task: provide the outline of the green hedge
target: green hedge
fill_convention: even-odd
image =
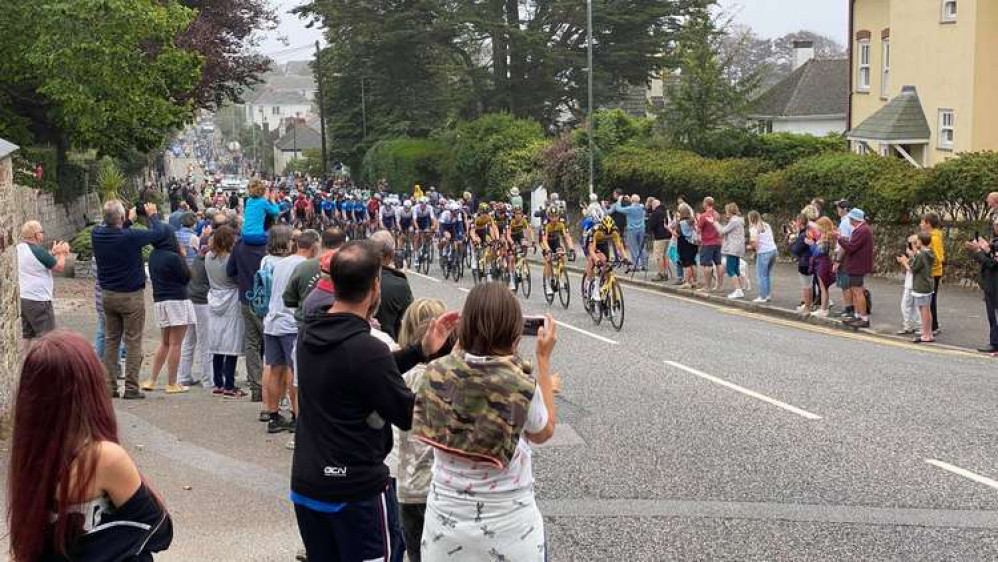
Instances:
[[[53,192],[58,190],[57,174],[57,156],[56,149],[51,147],[22,147],[14,155],[14,182],[20,185]],[[35,173],[36,167],[41,162],[43,169],[43,175],[42,180],[38,180]]]
[[[946,210],[950,216],[958,219],[979,221],[986,217],[988,210],[984,200],[989,192],[998,191],[998,152],[984,151],[985,152],[962,153],[956,157],[938,164],[931,172],[931,180],[928,184],[924,199]]]
[[[848,143],[842,135],[832,135],[821,137],[806,134],[776,133],[761,135],[745,129],[729,128],[708,133],[698,153],[703,157],[719,159],[755,157],[765,159],[777,167],[786,167],[804,158],[830,152],[848,152]]]
[[[369,185],[373,185],[382,178],[387,179],[389,186],[395,190],[409,192],[414,184],[433,185],[443,188],[444,170],[447,165],[448,153],[443,143],[430,139],[412,139],[405,138],[377,142],[365,155],[362,166],[362,177]]]
[[[638,147],[629,146],[618,149],[606,159],[606,183],[601,190],[605,194],[616,188],[628,193],[637,193],[643,196],[654,196],[669,204],[679,196],[684,196],[687,201],[696,201],[706,196],[712,196],[721,204],[734,201],[744,208],[753,205],[756,177],[773,169],[770,164],[761,159],[747,158],[717,160],[704,158],[693,153],[682,151],[656,151]]]
[[[872,217],[882,221],[907,221],[923,201],[930,174],[914,167],[902,160],[849,153],[827,153],[799,161],[782,171],[756,178],[755,200],[768,206],[765,210],[791,214],[798,211],[814,197],[820,197],[829,202],[840,199],[847,199]]]

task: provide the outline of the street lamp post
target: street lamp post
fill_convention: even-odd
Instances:
[[[593,0],[587,0],[587,47],[588,69],[588,106],[587,133],[589,144],[589,157],[588,161],[589,171],[589,194],[595,193],[594,184],[594,154],[593,107],[594,103],[593,90],[593,19]]]

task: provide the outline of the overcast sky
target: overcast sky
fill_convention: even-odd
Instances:
[[[735,16],[735,23],[750,26],[760,37],[775,38],[794,31],[805,30],[814,31],[833,38],[844,44],[848,33],[848,22],[847,3],[843,0],[719,0],[722,7],[729,13]]]
[[[831,37],[845,44],[847,32],[847,10],[845,0],[719,0],[724,9],[733,16],[735,23],[750,26],[762,37],[772,38],[803,29],[814,31]],[[276,32],[268,34],[260,47],[260,51],[280,62],[291,60],[305,60],[313,57],[314,41],[323,37],[317,28],[307,29],[301,19],[286,12],[301,4],[305,0],[271,0],[273,5],[277,6],[281,24]],[[288,44],[283,44],[279,38],[287,38]]]

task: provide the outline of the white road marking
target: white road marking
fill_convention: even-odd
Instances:
[[[982,476],[968,470],[952,465],[948,463],[933,459],[925,459],[927,463],[942,469],[963,477],[985,485],[998,490],[998,481]]]
[[[673,361],[665,361],[666,364],[673,367],[684,371],[749,396],[786,410],[811,420],[821,420],[821,416],[815,414],[780,401],[708,374]]]
[[[423,278],[436,283],[441,283],[440,280],[431,276],[425,275],[412,270],[406,270],[406,273],[418,276],[418,277]]]
[[[556,324],[563,327],[593,338],[608,344],[615,345],[619,345],[619,342],[613,340],[588,331],[584,330],[563,322],[559,320],[555,320]]]
[[[470,289],[463,287],[457,287],[458,290],[463,292],[466,293],[470,293]]]

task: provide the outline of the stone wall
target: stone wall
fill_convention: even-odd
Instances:
[[[20,236],[20,226],[24,221],[22,201],[13,183],[11,158],[0,160],[0,439],[7,439],[13,394],[20,369],[20,317],[16,246]]]
[[[46,241],[64,240],[68,241],[89,222],[94,222],[100,219],[101,210],[99,196],[95,193],[88,193],[72,201],[64,203],[56,202],[52,193],[21,186],[15,186],[16,200],[25,220],[38,220],[43,224]]]

